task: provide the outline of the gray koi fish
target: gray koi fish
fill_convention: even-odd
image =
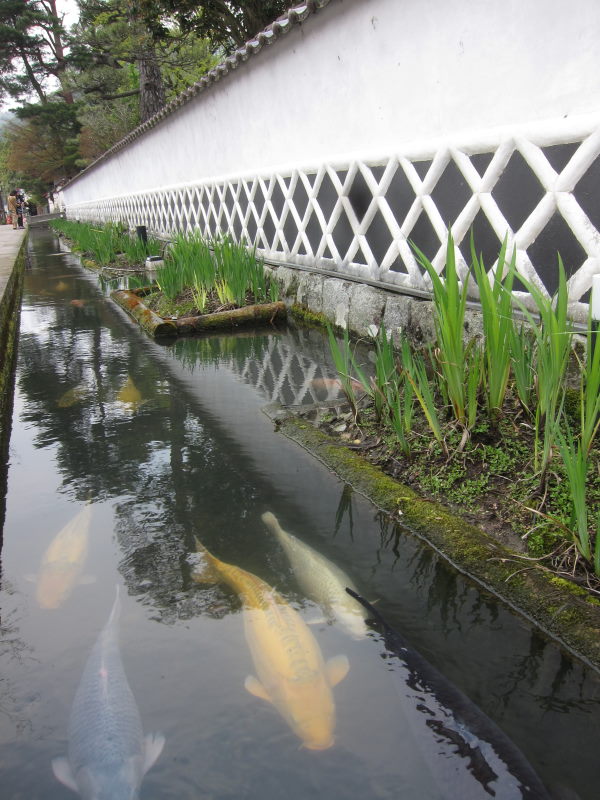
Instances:
[[[137,800],[143,777],[159,757],[166,739],[160,734],[143,735],[139,712],[124,671],[118,644],[118,618],[120,610],[119,587],[111,613],[89,656],[74,700],[69,723],[69,737],[68,758],[61,757],[52,761],[53,772],[58,780],[79,794],[85,800]]]
[[[564,793],[556,795],[549,792],[516,744],[488,716],[409,644],[403,635],[389,625],[377,610],[367,601],[348,587],[347,593],[363,605],[382,634],[387,651],[395,656],[404,668],[404,681],[401,693],[415,714],[415,727],[420,720],[424,740],[429,739],[432,771],[441,766],[446,770],[448,797],[475,798],[491,797],[500,800],[549,800],[553,797],[564,797]],[[457,783],[463,780],[459,791]]]

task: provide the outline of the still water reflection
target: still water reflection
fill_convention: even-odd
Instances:
[[[325,379],[333,375],[324,338],[311,331],[263,331],[231,337],[181,340],[167,347],[150,341],[112,304],[95,281],[48,231],[32,231],[22,319],[6,503],[0,597],[0,783],[2,800],[57,800],[76,796],[53,773],[67,779],[75,757],[68,744],[71,709],[86,666],[105,645],[120,660],[144,733],[157,732],[166,741],[161,753],[154,738],[156,762],[143,778],[141,798],[336,798],[448,798],[521,797],[515,784],[479,783],[460,754],[432,735],[400,660],[389,652],[378,630],[354,636],[307,585],[271,520],[345,574],[391,625],[506,733],[557,797],[597,798],[600,680],[456,572],[278,432],[260,409],[273,402],[310,403],[334,392]],[[247,619],[259,608],[265,613],[256,624],[289,637],[309,635],[335,710],[333,745],[320,750],[307,748],[271,694],[269,669],[280,654]],[[204,575],[197,543],[219,561],[266,585],[270,604],[254,607],[236,583]],[[105,678],[113,673],[108,656],[90,671],[101,701],[110,694]],[[108,624],[116,585],[120,585],[120,613]],[[259,660],[273,648],[267,667]]]

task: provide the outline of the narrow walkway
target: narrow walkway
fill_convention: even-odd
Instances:
[[[11,225],[0,225],[0,307],[1,309],[5,291],[19,252],[26,234],[26,228],[14,230]]]

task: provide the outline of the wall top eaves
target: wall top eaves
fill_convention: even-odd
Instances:
[[[230,72],[247,62],[249,58],[261,52],[264,47],[272,44],[286,34],[295,26],[302,23],[319,10],[330,4],[331,0],[306,0],[291,7],[282,15],[255,36],[233,52],[196,82],[185,90],[144,123],[140,125],[59,188],[63,189],[76,181],[79,177],[87,173],[99,164],[144,134],[193,98],[203,92]]]

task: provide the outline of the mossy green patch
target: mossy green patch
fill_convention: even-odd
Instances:
[[[151,294],[146,295],[144,299],[144,304],[159,315],[163,317],[183,317],[190,316],[195,310],[195,305],[193,299],[182,302],[175,302],[159,291]]]
[[[327,327],[328,321],[326,316],[319,312],[315,312],[300,304],[297,303],[292,305],[290,312],[293,317],[297,320],[308,326],[323,328]]]
[[[565,590],[567,590],[578,596],[586,598],[588,594],[586,590],[582,587],[558,576],[554,576],[548,579],[552,585],[557,586]]]

